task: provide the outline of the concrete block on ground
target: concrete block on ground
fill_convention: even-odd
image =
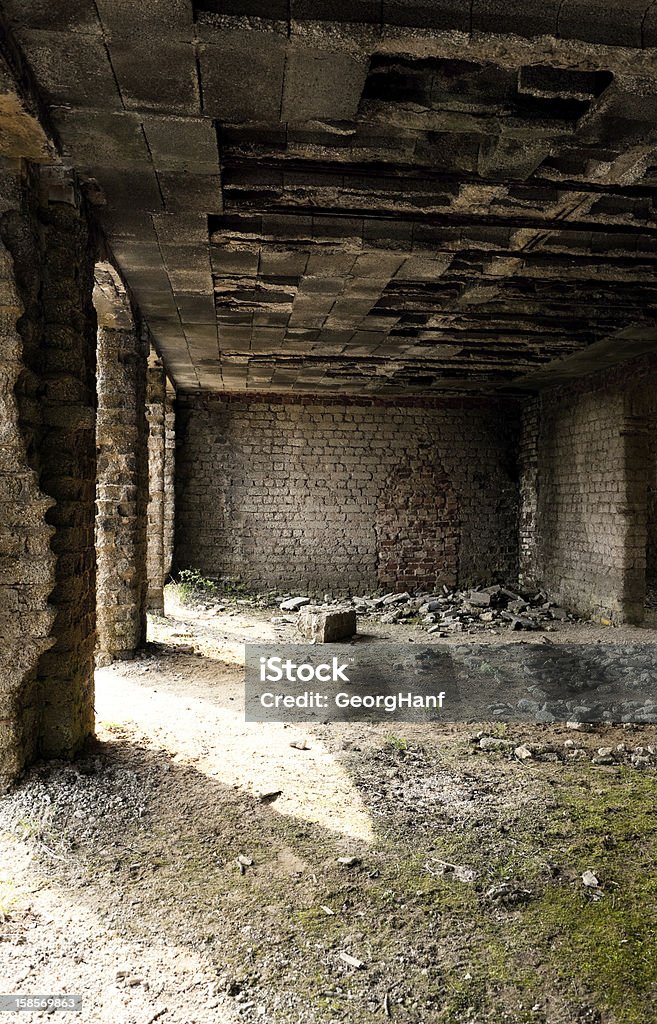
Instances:
[[[356,612],[352,609],[345,608],[329,609],[319,606],[309,605],[300,610],[298,621],[298,630],[305,638],[323,643],[331,643],[350,638],[357,632],[357,625]]]

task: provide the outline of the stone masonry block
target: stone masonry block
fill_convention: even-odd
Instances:
[[[308,605],[300,611],[298,621],[299,632],[308,639],[323,643],[338,642],[352,637],[357,631],[356,611],[347,608],[329,609],[318,606]]]

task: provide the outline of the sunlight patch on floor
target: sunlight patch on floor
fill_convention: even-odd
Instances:
[[[132,726],[171,754],[175,761],[192,763],[194,768],[228,787],[241,790],[256,796],[276,790],[282,791],[269,808],[279,814],[314,823],[347,839],[370,843],[374,840],[371,820],[349,775],[318,738],[300,727],[274,723],[248,723],[244,722],[242,673],[227,668],[224,678],[176,680],[154,669],[144,672],[144,663],[136,662],[129,669],[126,665],[101,669],[96,674],[96,711],[100,737],[114,725]],[[291,748],[290,742],[306,738],[309,750]]]

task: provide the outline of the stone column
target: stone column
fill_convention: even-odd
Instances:
[[[129,302],[117,274],[104,263],[96,269],[95,301],[99,316],[98,341],[98,414],[96,439],[98,458],[96,544],[98,565],[97,588],[97,660],[99,664],[132,657],[146,639],[146,517],[147,495],[147,430],[145,408],[147,347],[133,318]]]
[[[174,533],[175,523],[175,450],[176,446],[175,425],[175,389],[167,377],[166,384],[165,411],[165,452],[164,475],[164,517],[163,540],[164,558],[163,569],[165,583],[171,571],[173,559]]]
[[[164,609],[163,591],[165,570],[164,566],[165,550],[164,546],[165,530],[165,465],[166,461],[165,430],[166,376],[160,359],[152,352],[148,372],[147,400],[148,436],[148,478],[149,482],[147,566],[148,576],[148,591],[147,608],[153,612],[162,613]]]
[[[519,449],[519,498],[518,535],[519,585],[529,588],[534,587],[539,576],[537,540],[538,474],[538,451],[540,420],[540,398],[531,396],[524,401],[521,416],[521,425]]]
[[[47,757],[73,756],[94,731],[93,685],[96,612],[95,581],[96,562],[94,543],[96,462],[95,442],[96,382],[95,340],[96,320],[92,300],[95,254],[86,221],[73,205],[56,201],[39,214],[45,229],[45,263],[41,297],[44,307],[44,335],[34,368],[39,379],[39,394],[44,394],[40,476],[42,488],[56,500],[47,519],[56,528],[51,547],[56,556],[55,588],[49,599],[56,611],[53,647],[42,656],[39,669],[43,697],[40,754]]]
[[[20,422],[16,386],[25,369],[22,340],[16,327],[25,309],[18,293],[13,259],[4,244],[0,241],[0,641],[2,672],[0,683],[0,792],[19,775],[24,765],[36,756],[38,747],[40,698],[37,668],[40,656],[54,643],[50,635],[54,614],[47,601],[54,586],[55,558],[49,547],[53,529],[46,522],[46,513],[55,503],[40,490],[37,472],[29,462]],[[7,221],[8,209],[21,207],[21,191],[19,177],[5,175],[0,180],[0,236]]]
[[[73,179],[54,171],[40,175],[33,169],[20,184],[20,194],[1,216],[0,234],[13,260],[16,290],[23,313],[17,323],[10,283],[5,314],[9,363],[1,384],[10,419],[5,428],[9,448],[4,451],[5,460],[13,457],[22,463],[13,482],[12,504],[1,513],[10,527],[4,542],[13,546],[14,567],[4,579],[15,584],[3,597],[14,609],[12,629],[18,646],[17,663],[11,670],[23,692],[16,707],[24,717],[15,734],[20,751],[9,759],[9,775],[34,756],[72,757],[94,731],[93,656],[95,637],[95,553],[93,539],[95,511],[95,315],[92,298],[95,246]],[[11,541],[12,521],[20,533]]]

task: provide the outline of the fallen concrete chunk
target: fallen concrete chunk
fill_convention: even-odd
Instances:
[[[305,638],[322,643],[332,643],[352,637],[357,632],[357,623],[356,612],[350,608],[335,608],[327,609],[320,606],[308,605],[300,611],[298,623],[298,630]]]
[[[304,597],[294,597],[296,598],[291,598],[284,601],[279,606],[281,611],[297,611],[303,607],[310,604],[310,598]]]
[[[513,743],[509,740],[496,737],[486,736],[482,736],[479,741],[479,747],[483,750],[497,750],[504,751],[509,750],[513,747]]]

